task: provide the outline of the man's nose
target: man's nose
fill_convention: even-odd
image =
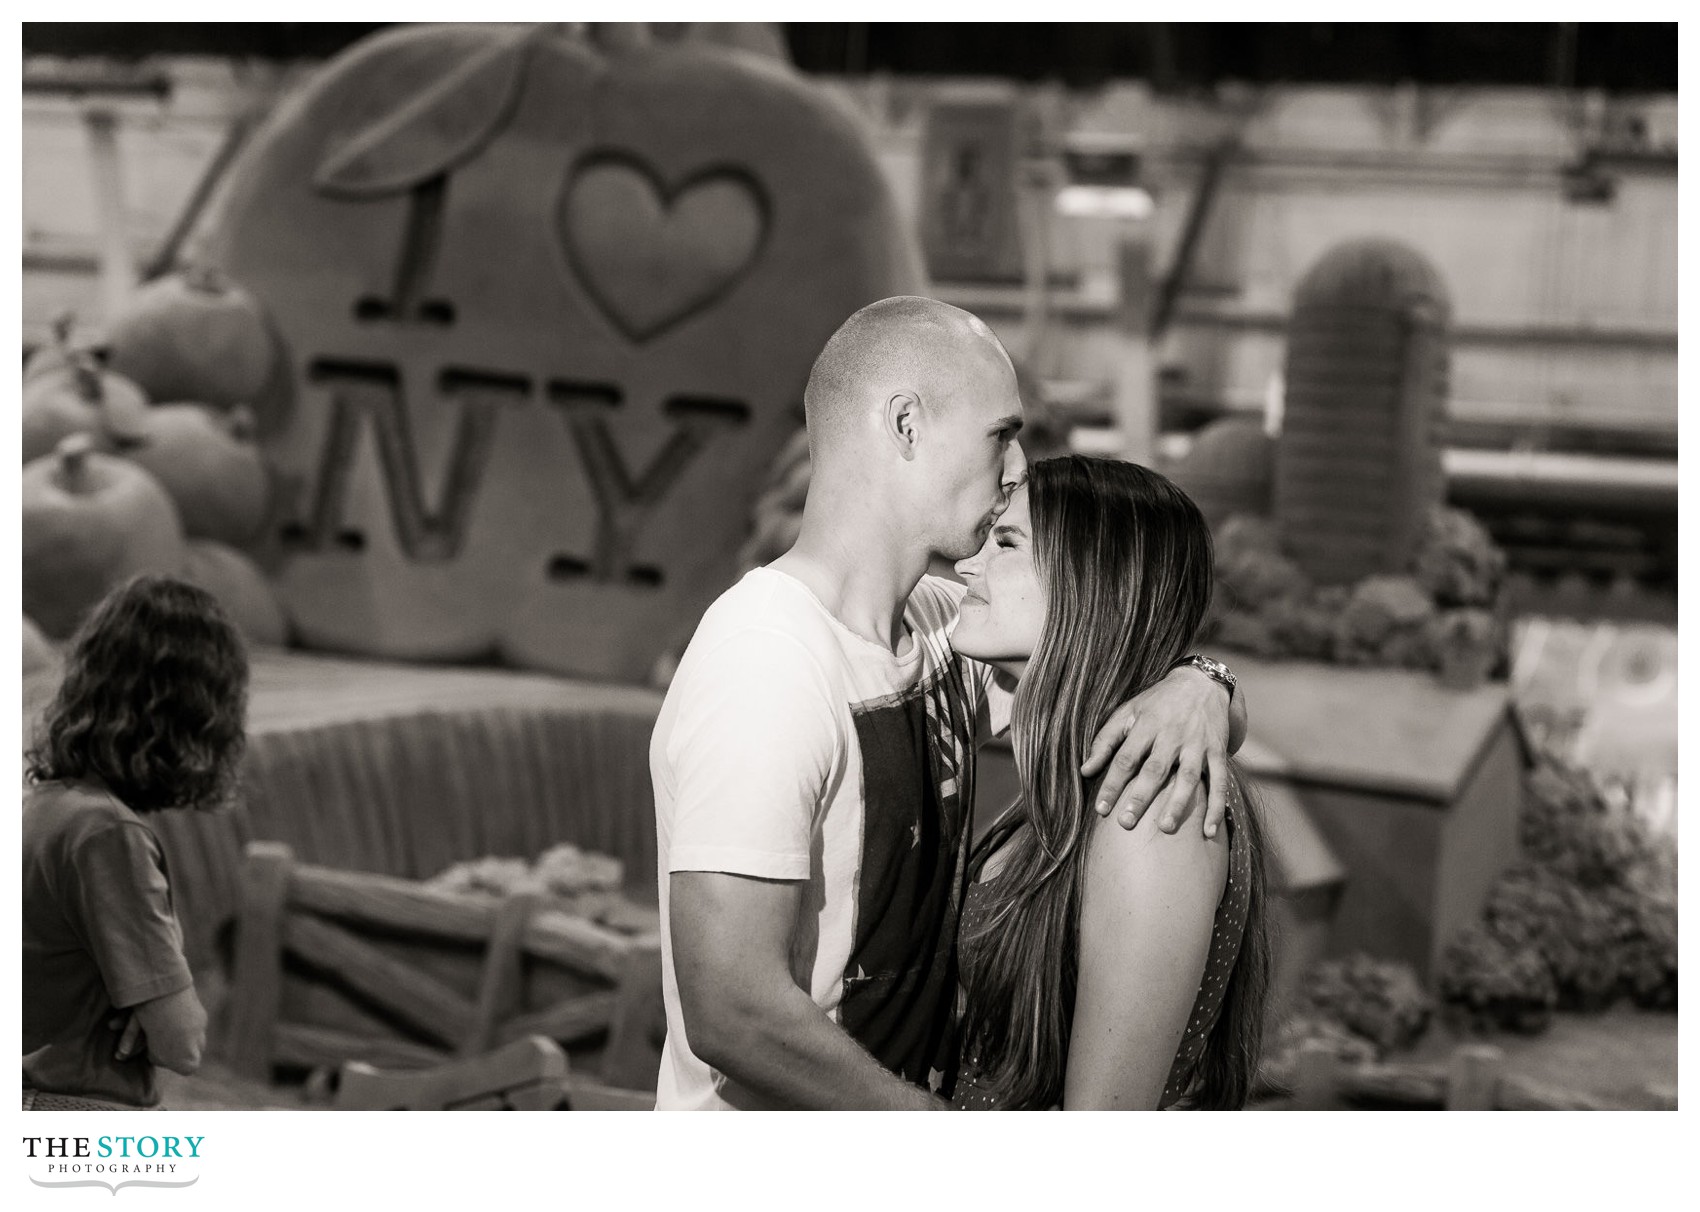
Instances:
[[[1019,442],[1012,440],[1006,450],[1002,469],[1001,486],[1007,499],[1020,485],[1027,475],[1027,461]]]

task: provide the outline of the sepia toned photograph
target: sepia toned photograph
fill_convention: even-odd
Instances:
[[[1673,23],[987,23],[23,23],[22,28],[22,1110],[831,1110],[1677,1110],[1677,26]],[[131,1171],[30,1151],[35,1186],[190,1186],[192,1169]]]

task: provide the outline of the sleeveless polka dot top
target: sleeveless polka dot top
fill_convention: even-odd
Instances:
[[[1248,912],[1251,877],[1251,854],[1241,835],[1240,823],[1243,804],[1236,784],[1229,781],[1226,822],[1229,851],[1228,877],[1216,910],[1204,975],[1181,1043],[1171,1067],[1159,1105],[1166,1109],[1179,1101],[1191,1086],[1204,1045],[1220,1014],[1227,983],[1237,959]],[[967,1110],[999,1110],[986,1075],[979,1069],[977,1056],[965,1055],[960,1064],[953,1097],[955,1107]],[[965,899],[960,928],[963,937],[979,929],[989,913],[988,880],[971,884]],[[965,971],[963,985],[972,984]],[[1196,825],[1196,818],[1189,818],[1187,825]],[[999,841],[1007,840],[1009,833],[1003,833]],[[983,863],[989,852],[979,859]]]

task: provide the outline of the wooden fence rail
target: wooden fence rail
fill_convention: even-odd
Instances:
[[[398,878],[298,864],[286,845],[258,841],[247,847],[227,1041],[230,1062],[243,1075],[269,1081],[275,1063],[318,1069],[356,1061],[413,1070],[485,1054],[535,1035],[569,1045],[606,1032],[599,1078],[611,1086],[654,1089],[661,980],[658,935],[651,929],[628,934],[567,912],[528,892],[496,901],[469,897]]]

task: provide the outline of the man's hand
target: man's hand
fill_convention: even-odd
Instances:
[[[1170,672],[1161,682],[1117,709],[1096,736],[1081,771],[1085,777],[1105,771],[1095,807],[1100,817],[1115,813],[1121,827],[1132,829],[1147,809],[1161,802],[1159,825],[1164,832],[1173,833],[1190,814],[1195,792],[1206,775],[1208,795],[1203,832],[1213,838],[1226,813],[1227,763],[1234,721],[1227,690],[1203,672],[1184,666]],[[1244,711],[1235,694],[1239,732],[1243,736]]]

